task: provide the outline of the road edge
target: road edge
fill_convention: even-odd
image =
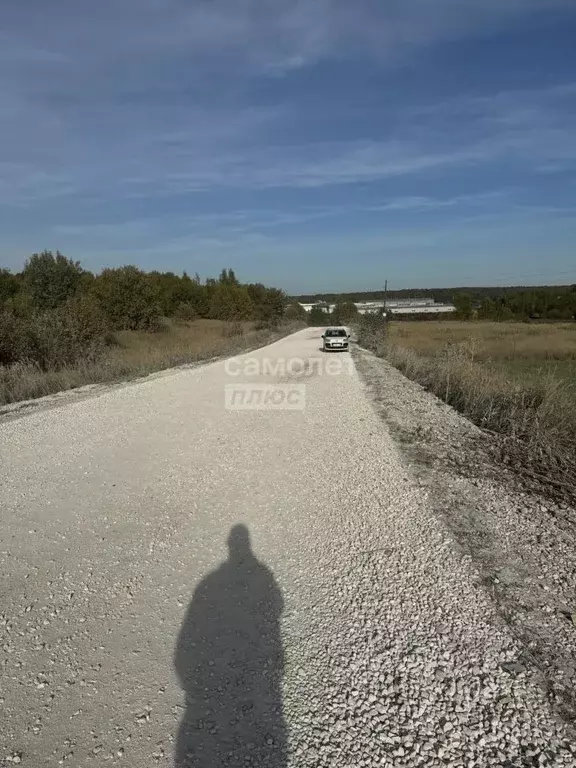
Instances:
[[[491,446],[494,436],[482,430],[450,406],[404,375],[384,359],[355,344],[351,352],[356,368],[374,408],[387,427],[411,474],[427,494],[431,508],[446,524],[457,546],[471,557],[485,589],[496,606],[499,616],[523,649],[519,663],[533,671],[559,717],[574,727],[576,723],[576,664],[573,658],[573,648],[576,641],[576,581],[573,564],[576,547],[576,509],[569,504],[555,501],[523,484],[511,468],[499,463]]]
[[[264,343],[257,343],[241,349],[234,353],[228,353],[163,369],[146,374],[125,378],[121,380],[83,385],[76,388],[65,390],[40,397],[16,402],[0,406],[0,427],[4,423],[28,416],[39,411],[49,410],[104,395],[110,392],[141,384],[189,370],[193,370],[240,356],[268,347],[305,329],[305,327],[282,334],[276,334]]]

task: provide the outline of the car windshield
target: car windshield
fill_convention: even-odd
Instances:
[[[325,336],[328,337],[344,337],[347,335],[345,330],[343,329],[334,329],[330,330],[330,329],[326,331]]]

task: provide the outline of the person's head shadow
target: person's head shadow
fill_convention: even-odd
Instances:
[[[248,529],[241,524],[232,528],[228,537],[229,557],[217,569],[204,578],[195,591],[182,626],[175,649],[174,664],[185,695],[185,710],[177,739],[175,765],[179,768],[219,768],[223,766],[251,766],[255,768],[284,768],[287,762],[286,747],[286,729],[283,715],[281,689],[284,661],[279,622],[283,604],[281,593],[270,570],[256,558],[252,551]]]

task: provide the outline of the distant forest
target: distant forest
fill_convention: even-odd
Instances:
[[[384,290],[360,292],[309,294],[292,297],[296,301],[304,303],[323,302],[339,304],[347,302],[374,301],[389,299],[428,298],[440,303],[454,303],[458,311],[458,316],[500,320],[513,319],[538,318],[554,320],[573,320],[576,315],[576,284],[557,286],[460,287],[425,289]]]
[[[347,301],[375,301],[382,300],[386,297],[390,299],[425,298],[433,299],[440,303],[452,303],[456,295],[465,293],[470,296],[474,302],[479,303],[485,298],[498,299],[509,294],[528,293],[554,293],[558,294],[576,291],[576,285],[548,286],[468,287],[435,288],[388,290],[385,294],[384,290],[344,293],[330,293],[308,294],[293,296],[293,300],[304,303],[312,303],[318,301],[325,301],[331,303]]]

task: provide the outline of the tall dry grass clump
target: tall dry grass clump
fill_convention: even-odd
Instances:
[[[277,327],[255,328],[255,321],[229,322],[219,320],[202,319],[191,322],[165,320],[156,334],[145,331],[120,331],[108,337],[106,347],[94,349],[95,355],[88,356],[80,353],[88,347],[80,345],[78,356],[59,360],[57,364],[43,365],[44,357],[29,357],[9,365],[0,365],[0,405],[35,398],[85,385],[126,380],[164,369],[237,353],[263,345],[302,327],[298,321],[282,323]],[[61,354],[61,349],[76,349],[55,342],[55,354]],[[73,330],[83,339],[82,332],[73,323]]]
[[[527,326],[523,324],[471,323],[420,323],[392,324],[378,332],[373,321],[360,334],[359,341],[390,362],[409,378],[417,382],[465,415],[481,427],[503,435],[524,448],[531,457],[538,456],[545,462],[551,462],[571,476],[576,460],[576,325]]]

